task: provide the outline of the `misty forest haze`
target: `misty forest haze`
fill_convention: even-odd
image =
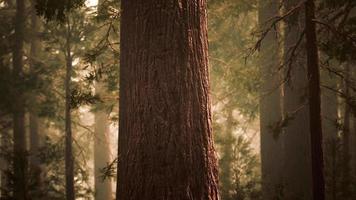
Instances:
[[[0,0],[0,200],[248,200],[356,200],[356,0],[60,0]]]

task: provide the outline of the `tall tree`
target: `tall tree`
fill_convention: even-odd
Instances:
[[[313,187],[313,200],[325,200],[325,190],[323,154],[322,146],[323,142],[322,138],[321,105],[320,79],[319,64],[316,27],[314,20],[315,20],[315,0],[307,0],[305,3],[305,27],[307,60],[308,78],[308,96],[309,108],[310,118],[309,116],[310,124],[311,146],[312,167]]]
[[[94,165],[95,171],[94,175],[95,183],[95,200],[105,200],[112,199],[112,187],[110,179],[102,179],[102,170],[111,162],[110,157],[110,152],[109,123],[107,119],[108,115],[103,108],[97,108],[95,115],[95,129],[94,152]],[[105,88],[103,82],[97,82],[95,87],[96,95],[102,96],[105,95]]]
[[[283,169],[283,140],[280,128],[280,122],[282,118],[281,107],[281,82],[279,73],[280,55],[277,35],[276,33],[277,29],[272,29],[265,37],[261,46],[260,57],[262,83],[260,105],[260,136],[261,146],[260,150],[261,154],[262,184],[262,189],[263,199],[270,200],[280,199],[282,194],[283,182],[283,177],[281,172]],[[260,29],[263,30],[271,26],[267,20],[279,15],[279,1],[268,1],[260,0],[259,19]]]
[[[34,90],[32,106],[29,110],[29,115],[30,137],[30,164],[35,181],[37,186],[40,188],[41,182],[41,170],[39,157],[40,141],[41,140],[40,135],[40,124],[37,109],[38,104],[37,103],[38,95],[36,94],[38,90]],[[31,37],[30,58],[30,68],[32,75],[36,74],[39,68],[39,59],[40,41],[38,32],[40,28],[40,21],[37,15],[35,8],[35,4],[34,0],[31,0],[31,21],[32,33]]]
[[[25,98],[21,89],[24,63],[23,62],[23,54],[25,21],[26,17],[25,0],[16,0],[15,32],[14,34],[13,57],[13,79],[16,92],[16,98],[14,99],[13,110],[13,136],[14,142],[13,146],[14,154],[13,166],[14,172],[14,198],[20,200],[27,199],[26,189],[27,181],[27,173],[26,175],[27,168],[26,145],[25,122]]]
[[[219,199],[216,161],[212,138],[209,87],[206,0],[124,0],[121,5],[121,37],[120,108],[119,143],[118,178],[117,199],[123,200],[130,199],[210,199],[215,200]]]
[[[333,91],[338,89],[337,81],[337,77],[332,74],[327,72],[321,74],[321,80],[324,86],[327,87],[322,88],[321,95],[321,106],[322,118],[323,142],[325,170],[325,181],[326,197],[327,199],[336,200],[337,196],[339,174],[338,169],[339,156],[338,153],[339,140],[338,135],[338,113],[339,105],[337,95],[337,93]]]
[[[226,114],[226,123],[224,124],[225,130],[220,134],[221,140],[220,138],[222,144],[221,145],[219,165],[220,172],[219,177],[220,175],[220,190],[221,198],[225,200],[229,200],[233,199],[233,195],[232,192],[234,188],[235,184],[233,182],[233,168],[232,168],[234,156],[232,152],[234,151],[234,146],[236,142],[236,140],[234,134],[234,126],[235,120],[233,116],[234,109],[230,107]]]
[[[71,45],[72,39],[71,24],[69,21],[69,16],[66,19],[65,31],[66,35],[65,44],[65,50],[64,55],[65,53],[66,66],[65,89],[65,166],[66,188],[66,200],[75,200],[74,181],[74,164],[73,151],[72,144],[73,144],[71,111],[71,82],[73,66],[72,48]]]
[[[312,181],[310,148],[309,107],[307,103],[307,92],[308,82],[305,57],[305,51],[301,45],[300,39],[303,35],[304,24],[303,19],[303,8],[296,11],[286,19],[284,37],[284,59],[287,64],[285,77],[288,81],[284,85],[284,95],[283,102],[284,108],[283,112],[286,123],[286,127],[284,129],[284,146],[285,150],[284,171],[284,199],[296,199],[307,200],[312,199]],[[300,2],[299,0],[285,1],[286,13],[298,6]],[[293,49],[300,53],[297,56],[293,55]]]
[[[110,135],[109,128],[108,115],[102,105],[99,104],[98,108],[96,109],[95,116],[95,129],[94,152],[94,166],[95,170],[94,172],[95,178],[94,176],[95,182],[95,200],[105,200],[112,199],[113,197],[112,189],[111,180],[107,178],[103,179],[102,176],[102,169],[106,167],[111,161],[110,154],[111,154],[110,145]],[[95,84],[95,94],[104,99],[108,94],[107,90],[103,81],[107,76],[101,76],[101,80],[98,80]],[[102,0],[98,1],[97,9],[98,15],[105,14],[104,11],[105,8],[103,4],[105,2]]]
[[[351,73],[349,64],[345,64],[344,73],[344,93],[346,97],[344,112],[342,139],[342,188],[342,193],[341,197],[346,200],[350,198],[350,183],[351,179],[350,174],[351,176],[350,169],[350,158],[351,160],[350,151],[350,134],[351,128],[350,124],[351,114],[350,100],[351,96],[350,89],[351,83],[350,81]]]

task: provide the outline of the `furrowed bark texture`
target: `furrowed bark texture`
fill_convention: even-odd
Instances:
[[[27,183],[27,172],[26,142],[25,121],[25,100],[22,93],[24,93],[20,89],[23,73],[23,47],[24,39],[25,17],[25,4],[24,0],[17,0],[16,3],[15,30],[14,36],[13,63],[13,77],[16,89],[16,97],[18,97],[14,99],[13,116],[13,120],[14,154],[13,166],[14,172],[14,189],[13,193],[15,199],[20,200],[27,199],[26,193],[27,189],[26,187]]]
[[[94,152],[94,165],[95,171],[94,170],[95,179],[95,200],[110,200],[113,198],[112,191],[111,180],[106,178],[105,181],[102,177],[102,172],[100,171],[108,165],[111,162],[110,157],[110,147],[109,128],[109,124],[107,119],[108,117],[104,110],[98,110],[95,114],[95,129]],[[101,96],[105,93],[105,89],[103,83],[97,82],[95,88],[96,94]]]
[[[285,149],[284,172],[284,190],[282,199],[291,200],[312,200],[312,178],[311,159],[309,117],[309,107],[307,104],[307,90],[308,85],[307,72],[304,47],[302,42],[298,49],[299,54],[296,56],[291,55],[291,51],[298,42],[304,28],[304,20],[303,9],[295,13],[286,20],[285,29],[284,55],[285,62],[292,56],[292,66],[286,66],[286,70],[290,72],[285,75],[290,77],[289,81],[284,84],[284,96],[283,100],[284,110],[284,118],[288,119],[287,125],[284,129],[284,145]],[[292,0],[290,1],[286,1],[286,10],[288,11],[297,5],[301,1],[297,0]]]
[[[324,200],[325,198],[324,165],[323,161],[322,136],[321,109],[320,81],[319,62],[318,49],[317,44],[316,27],[315,22],[312,21],[315,19],[315,4],[314,0],[307,0],[305,3],[305,25],[307,57],[307,62],[309,85],[308,98],[309,102],[310,122],[311,146],[312,167],[313,189],[313,200]]]
[[[122,0],[121,37],[120,109],[118,185],[117,199],[124,200],[160,199],[175,200],[219,200],[218,192],[217,167],[212,137],[209,86],[206,1],[201,0]]]
[[[281,87],[279,86],[281,82],[278,68],[280,63],[278,39],[274,30],[271,30],[264,40],[261,46],[260,57],[262,82],[260,105],[260,124],[261,158],[262,180],[262,195],[264,200],[274,200],[281,196],[283,185],[283,158],[283,134],[277,130],[279,130],[278,124],[281,119],[282,121],[281,104]],[[262,30],[269,26],[268,20],[279,15],[279,1],[270,1],[260,0],[259,19],[260,27]]]

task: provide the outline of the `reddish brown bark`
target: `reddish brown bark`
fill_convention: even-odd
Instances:
[[[316,30],[316,26],[314,21],[315,17],[315,4],[314,0],[307,0],[305,4],[305,23],[306,27],[305,31],[306,35],[307,60],[307,64],[309,83],[308,97],[309,101],[310,123],[311,145],[312,167],[313,189],[313,200],[325,200],[325,186],[323,170],[323,161],[322,138],[321,109],[320,88],[320,83],[319,60],[317,42]]]
[[[117,199],[124,200],[160,199],[173,200],[219,200],[218,193],[217,167],[212,136],[209,88],[206,1],[200,0],[122,0],[121,43],[120,104],[119,149],[118,183]]]

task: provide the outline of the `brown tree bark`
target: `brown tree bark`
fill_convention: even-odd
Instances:
[[[292,54],[291,49],[293,49],[298,42],[304,28],[303,8],[286,19],[284,35],[284,60],[287,62],[292,56],[292,62],[290,66],[285,66],[286,73],[284,79],[289,77],[288,81],[284,84],[283,109],[283,116],[287,122],[283,132],[284,136],[284,176],[284,182],[283,199],[289,200],[308,200],[312,199],[312,175],[310,149],[309,107],[306,100],[307,94],[307,86],[308,81],[305,57],[305,51],[301,43],[296,51],[301,52],[296,56]],[[298,0],[285,1],[286,6],[285,10],[287,11],[293,8],[301,2]]]
[[[13,164],[14,176],[14,189],[13,194],[15,199],[20,200],[27,199],[27,167],[26,144],[25,121],[25,101],[23,93],[20,88],[22,80],[23,74],[23,51],[24,39],[25,17],[25,4],[24,0],[16,0],[15,32],[14,35],[13,58],[13,78],[15,86],[16,97],[18,98],[14,99],[13,116],[13,134],[14,142],[13,146],[14,156]]]
[[[308,98],[309,102],[310,122],[311,146],[312,167],[313,187],[313,200],[325,200],[325,184],[323,171],[324,169],[323,162],[322,135],[321,112],[320,83],[319,60],[317,42],[316,27],[315,22],[312,21],[315,19],[315,4],[314,0],[307,0],[305,3],[305,25],[307,57],[307,63],[309,83]]]
[[[215,200],[219,199],[218,186],[217,167],[212,135],[209,87],[207,28],[206,0],[125,0],[121,2],[122,11],[121,30],[120,115],[119,138],[118,181],[117,199],[122,200],[162,199],[171,200],[191,200],[206,199]]]
[[[276,30],[271,30],[266,36],[261,44],[260,59],[262,81],[260,105],[260,125],[261,159],[262,181],[262,195],[264,200],[275,200],[281,198],[283,185],[283,158],[283,134],[279,131],[283,127],[278,127],[282,119],[281,102],[281,89],[280,85],[282,81],[279,74],[280,56],[279,57],[280,52],[278,39],[276,35]],[[270,1],[260,0],[259,19],[260,29],[265,30],[269,25],[268,20],[279,15],[279,1]]]
[[[71,50],[71,29],[69,19],[67,19],[66,28],[66,45],[65,43],[66,49],[65,55],[66,61],[66,66],[65,89],[65,166],[66,188],[66,200],[75,200],[74,181],[74,162],[72,146],[73,142],[72,134],[71,121],[71,86],[72,68],[72,64],[73,60]]]
[[[95,182],[95,200],[110,200],[113,198],[111,180],[102,178],[103,174],[102,175],[101,169],[105,168],[111,161],[110,158],[110,147],[109,124],[107,119],[108,117],[107,113],[102,109],[99,108],[95,113],[95,129],[94,152],[94,172],[95,178],[94,176]],[[95,91],[97,95],[102,96],[105,94],[105,89],[103,83],[97,82],[95,87]]]

